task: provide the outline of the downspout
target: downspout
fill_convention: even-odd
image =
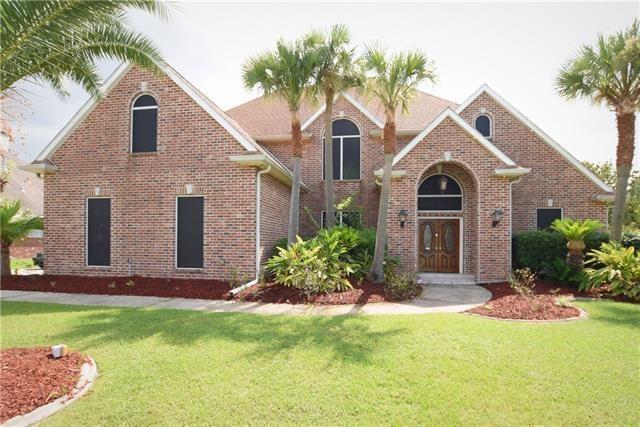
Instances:
[[[234,296],[240,292],[258,283],[260,271],[260,256],[261,216],[261,176],[271,171],[271,165],[268,165],[267,167],[257,172],[256,177],[256,213],[255,236],[255,278],[252,280],[240,286],[229,291],[230,296]]]
[[[516,179],[509,182],[509,205],[510,227],[510,231],[509,252],[510,274],[511,277],[511,272],[513,265],[512,266],[513,260],[513,204],[512,202],[513,184],[519,183],[522,178],[521,176]]]

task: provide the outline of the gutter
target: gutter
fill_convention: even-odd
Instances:
[[[281,182],[290,187],[292,186],[293,175],[282,163],[265,154],[259,153],[257,154],[252,154],[234,155],[229,157],[230,160],[242,166],[249,167],[269,168],[269,173]],[[303,182],[301,182],[301,189],[308,192],[311,189]]]
[[[255,236],[255,279],[252,280],[244,284],[229,291],[230,296],[235,296],[240,292],[258,283],[260,270],[260,252],[261,220],[261,176],[268,173],[271,171],[271,165],[267,165],[266,168],[259,170],[256,175],[256,213]]]

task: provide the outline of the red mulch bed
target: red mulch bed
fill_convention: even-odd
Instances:
[[[27,276],[14,276],[3,278],[0,287],[5,290],[37,291],[92,294],[173,297],[207,299],[223,299],[228,298],[228,292],[231,288],[229,283],[215,280],[203,279],[185,279],[153,278],[137,276],[127,277],[97,277],[50,275],[31,275]]]
[[[306,304],[311,303],[319,305],[338,305],[376,303],[393,301],[385,292],[383,286],[367,282],[359,284],[353,284],[354,288],[348,291],[342,292],[336,292],[329,294],[320,294],[310,299],[298,290],[271,283],[254,286],[243,291],[236,295],[236,299],[242,301],[273,303]]]
[[[80,375],[81,366],[87,359],[81,353],[71,352],[63,358],[55,359],[51,356],[50,348],[44,347],[40,348],[17,348],[0,350],[0,424],[18,415],[29,413],[35,409],[71,392],[76,385]]]
[[[590,296],[590,295],[571,288],[550,282],[537,281],[534,290],[535,296],[529,299],[516,294],[507,282],[483,286],[492,293],[492,299],[482,306],[469,310],[470,313],[491,317],[506,319],[535,320],[558,320],[576,317],[580,315],[579,309],[572,307],[562,307],[555,305],[556,298],[561,295]]]

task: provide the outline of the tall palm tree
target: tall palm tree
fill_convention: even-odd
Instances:
[[[291,116],[291,145],[293,157],[293,179],[290,204],[288,238],[289,243],[295,242],[298,234],[299,201],[302,155],[302,134],[299,110],[302,103],[309,95],[310,89],[314,82],[318,53],[317,48],[321,41],[314,34],[292,43],[282,40],[278,41],[275,50],[260,54],[249,59],[243,66],[243,78],[245,86],[250,89],[257,87],[268,97],[276,96],[282,99],[287,103]]]
[[[316,83],[313,88],[313,96],[323,95],[325,99],[325,106],[324,119],[325,123],[324,148],[325,201],[326,209],[326,217],[325,224],[328,229],[335,225],[333,167],[333,146],[332,142],[333,134],[333,104],[337,95],[350,88],[363,86],[363,78],[355,58],[355,49],[349,47],[350,37],[349,30],[344,25],[333,25],[328,32],[314,32],[313,36],[323,41],[318,50],[318,59]]]
[[[379,208],[374,256],[370,272],[373,281],[380,284],[384,279],[383,266],[385,249],[387,241],[387,220],[393,159],[396,151],[396,112],[399,106],[402,112],[406,113],[415,93],[416,88],[421,82],[428,80],[435,83],[437,79],[434,64],[421,51],[402,52],[388,55],[385,49],[374,47],[368,47],[363,57],[363,65],[367,74],[367,79],[365,89],[368,94],[377,98],[384,108],[385,112],[385,123],[383,131],[384,160],[383,177]]]
[[[13,243],[27,237],[32,231],[41,230],[43,225],[41,218],[32,214],[29,210],[23,209],[20,200],[10,200],[2,198],[0,202],[0,274],[3,276],[11,275],[10,262],[10,248]]]
[[[616,154],[616,192],[614,204],[612,239],[620,241],[629,179],[633,163],[635,136],[635,114],[640,108],[640,23],[636,20],[629,28],[607,37],[599,35],[595,45],[584,45],[579,51],[578,56],[565,64],[562,68],[556,80],[556,88],[560,95],[569,100],[580,98],[588,99],[595,104],[605,104],[615,112],[617,125],[618,139]]]
[[[148,38],[126,25],[126,11],[131,8],[145,11],[164,19],[168,17],[166,4],[158,0],[79,1],[75,0],[53,1],[0,1],[0,42],[2,46],[0,53],[0,92],[5,96],[9,95],[8,90],[15,87],[16,83],[24,80],[47,83],[62,95],[66,94],[63,83],[65,78],[69,78],[81,86],[93,96],[100,96],[100,83],[94,61],[101,59],[117,59],[130,62],[155,71],[162,59],[158,50]]]

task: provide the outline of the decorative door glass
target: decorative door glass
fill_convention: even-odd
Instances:
[[[433,233],[432,231],[431,224],[426,223],[424,227],[423,233],[423,237],[424,251],[429,252],[431,248],[432,242]]]
[[[453,227],[450,223],[446,223],[444,227],[444,240],[445,252],[448,253],[453,253],[455,249],[455,239]]]

